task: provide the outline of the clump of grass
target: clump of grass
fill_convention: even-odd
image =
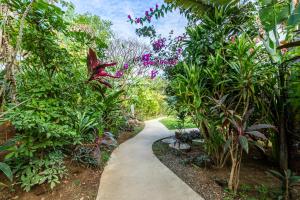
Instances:
[[[174,117],[170,117],[162,119],[159,121],[170,130],[178,129],[180,128],[180,124],[181,122],[177,119]],[[184,123],[184,127],[182,128],[197,128],[195,124],[191,122],[191,119],[187,118]]]

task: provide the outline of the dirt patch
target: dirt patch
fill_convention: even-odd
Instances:
[[[197,154],[199,155],[204,154],[203,148],[197,147],[192,148],[192,151],[183,153],[176,150],[172,149],[166,144],[158,140],[153,146],[153,150],[155,154],[161,161],[164,164],[169,168],[195,191],[199,193],[204,199],[209,200],[234,199],[274,199],[274,191],[278,191],[280,184],[278,180],[266,173],[266,170],[274,168],[262,160],[252,159],[253,155],[245,156],[241,167],[240,178],[240,188],[239,195],[235,196],[229,192],[225,192],[227,187],[226,180],[228,179],[230,172],[230,166],[228,165],[221,169],[215,169],[211,167],[199,167],[193,163],[186,161]]]
[[[135,136],[141,131],[144,129],[145,125],[145,123],[143,122],[141,122],[137,125],[139,126],[134,127],[132,131],[125,131],[120,134],[119,133],[118,140],[117,138],[119,144],[120,144]]]
[[[50,189],[48,185],[40,185],[35,187],[29,192],[24,192],[18,185],[12,186],[10,188],[0,192],[0,200],[12,200],[16,199],[21,200],[93,200],[96,198],[99,185],[99,182],[103,169],[95,169],[87,168],[69,160],[68,159],[65,163],[68,170],[68,174],[67,178],[63,179],[59,185],[52,190]]]

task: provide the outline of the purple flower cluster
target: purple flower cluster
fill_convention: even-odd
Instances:
[[[166,38],[161,38],[163,39],[159,39],[155,41],[152,43],[153,49],[153,50],[157,52],[164,48],[166,45],[165,46]]]
[[[162,60],[148,61],[144,61],[143,63],[144,67],[155,66],[161,65],[174,66],[178,63],[178,60],[176,59],[172,59],[168,60]]]
[[[185,38],[186,40],[186,34],[183,34],[183,36],[180,36],[176,37],[176,41],[178,42],[182,42]]]
[[[126,65],[125,63],[123,67],[126,71],[129,67],[129,66],[126,62]]]

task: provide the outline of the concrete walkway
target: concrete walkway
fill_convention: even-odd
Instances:
[[[157,140],[171,135],[172,133],[160,123],[156,120],[151,120],[146,122],[145,129],[135,137],[122,144],[114,151],[108,164],[105,168],[101,178],[100,185],[98,193],[97,200],[203,200],[203,199],[156,158],[152,151],[152,144]]]

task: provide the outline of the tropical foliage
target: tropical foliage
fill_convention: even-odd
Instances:
[[[265,155],[278,164],[280,171],[269,171],[282,182],[282,197],[286,199],[291,198],[291,191],[300,178],[291,171],[297,171],[300,140],[299,61],[300,43],[299,39],[300,5],[297,1],[244,1],[166,0],[164,5],[156,5],[145,12],[145,16],[139,17],[128,16],[128,22],[137,26],[136,32],[139,37],[147,37],[151,40],[149,46],[136,40],[119,38],[111,29],[111,22],[91,14],[77,14],[73,5],[67,1],[61,0],[50,1],[42,0],[1,0],[0,8],[0,122],[11,122],[16,132],[0,146],[0,151],[5,157],[0,163],[0,170],[11,182],[16,180],[24,190],[28,191],[36,185],[47,183],[53,189],[68,172],[64,161],[68,159],[92,167],[99,167],[116,145],[116,139],[121,131],[128,130],[131,119],[147,119],[171,113],[177,115],[178,121],[163,120],[168,126],[181,128],[188,125],[199,128],[204,140],[204,148],[216,168],[222,168],[230,162],[231,170],[228,180],[228,187],[234,194],[238,191],[240,170],[244,154],[258,147],[263,154],[265,148],[272,148],[272,155]],[[178,8],[188,22],[185,33],[176,36],[172,30],[169,37],[159,35],[152,24],[154,20],[158,20]],[[88,51],[88,68],[86,63]]]
[[[4,162],[0,162],[0,170],[12,181],[13,174],[24,190],[28,191],[36,185],[47,183],[53,189],[67,173],[67,169],[64,163],[64,159],[71,159],[96,168],[102,160],[107,160],[107,155],[102,152],[111,151],[110,145],[103,141],[114,140],[120,132],[127,129],[127,120],[131,117],[130,105],[136,104],[136,117],[145,118],[159,115],[164,110],[163,105],[164,96],[155,89],[147,87],[151,84],[147,72],[136,77],[136,72],[140,65],[132,60],[141,54],[122,60],[123,56],[118,52],[123,46],[113,49],[108,47],[116,42],[111,29],[111,23],[91,14],[76,14],[74,6],[66,1],[26,0],[1,1],[0,8],[1,25],[0,34],[1,55],[0,66],[0,89],[1,110],[0,114],[1,122],[10,121],[17,132],[1,146],[1,151],[5,156]],[[98,79],[89,81],[90,75],[86,65],[86,55],[89,48],[95,50],[99,60],[103,63],[107,60],[113,59],[119,63],[115,68],[107,68],[105,73],[113,75],[118,79],[113,80],[107,78],[102,80],[113,88],[108,88],[101,84]],[[136,43],[137,47],[149,48],[145,45]],[[127,51],[133,46],[127,46]],[[162,83],[156,85],[162,88]]]
[[[166,91],[170,107],[176,110],[179,116],[184,114],[191,117],[203,135],[207,152],[213,159],[216,167],[223,167],[230,156],[231,160],[231,172],[228,183],[228,188],[236,193],[239,183],[239,174],[243,151],[247,153],[252,146],[263,150],[262,144],[272,141],[273,157],[278,163],[283,171],[287,171],[289,167],[295,169],[294,165],[297,152],[296,147],[299,143],[299,130],[298,126],[299,118],[297,99],[299,101],[297,90],[299,83],[296,77],[299,70],[298,58],[299,45],[297,40],[299,19],[298,12],[299,3],[295,1],[261,1],[257,2],[217,1],[167,1],[167,8],[178,8],[187,18],[189,23],[186,29],[187,36],[180,41],[179,46],[183,51],[178,64],[174,67],[170,67],[165,70],[165,74],[168,84]],[[170,55],[165,53],[173,49],[162,46],[159,50],[160,55]],[[150,36],[145,32],[144,36]],[[155,36],[151,35],[152,41]]]

